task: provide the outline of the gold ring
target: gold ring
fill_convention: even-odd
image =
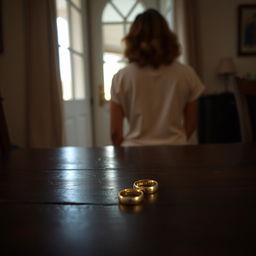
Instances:
[[[144,195],[142,191],[141,190],[133,189],[123,189],[125,190],[121,190],[118,195],[119,201],[121,204],[132,205],[136,205],[142,202]]]
[[[134,182],[133,187],[136,189],[141,190],[146,194],[150,194],[155,193],[158,189],[158,182],[154,180],[148,179],[142,179],[144,180],[139,180]]]

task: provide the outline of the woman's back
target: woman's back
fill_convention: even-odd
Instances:
[[[196,128],[197,105],[196,100],[203,90],[203,86],[197,76],[191,68],[175,61],[180,54],[180,46],[174,33],[170,30],[166,21],[160,13],[152,9],[150,9],[138,15],[130,28],[129,33],[124,37],[125,48],[124,55],[130,63],[127,67],[119,71],[113,78],[111,93],[112,97],[110,106],[111,110],[111,137],[114,145],[159,145],[186,144],[188,139]],[[129,130],[127,134],[123,135],[123,121],[126,116],[129,122]]]
[[[174,61],[174,64],[160,67],[156,69],[151,67],[140,67],[135,64],[130,64],[125,68],[119,71],[113,79],[112,92],[112,100],[122,106],[125,115],[129,122],[129,129],[127,135],[125,135],[122,145],[154,145],[186,144],[186,136],[183,124],[183,113],[186,102],[195,100],[203,90],[203,86],[191,68]]]

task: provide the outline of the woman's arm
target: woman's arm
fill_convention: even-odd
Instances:
[[[112,101],[110,103],[110,125],[111,139],[114,146],[120,146],[123,140],[123,123],[124,115],[122,107],[118,104]]]
[[[194,102],[190,102],[185,106],[184,113],[184,128],[186,133],[187,139],[188,140],[193,133],[197,127],[197,101],[192,101]]]

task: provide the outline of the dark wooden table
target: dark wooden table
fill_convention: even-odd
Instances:
[[[117,148],[112,147],[92,148],[70,148],[23,150],[14,151],[1,163],[0,182],[0,255],[150,255],[256,255],[256,144],[223,144],[217,145]],[[119,190],[131,187],[134,181],[143,178],[151,178],[159,181],[160,189],[158,193],[145,199],[142,205],[134,207],[126,207],[118,204],[117,194]]]

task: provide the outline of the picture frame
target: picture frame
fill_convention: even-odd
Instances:
[[[242,4],[244,5],[239,5],[238,10],[238,55],[243,56],[255,56],[256,54],[256,4]]]

